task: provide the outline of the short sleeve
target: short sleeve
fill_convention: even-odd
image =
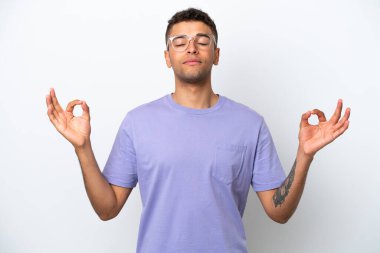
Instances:
[[[281,164],[279,160],[277,152],[270,133],[268,127],[263,119],[259,132],[257,146],[253,166],[253,170],[251,184],[255,192],[256,191],[264,191],[272,189],[277,188],[281,185],[285,178],[285,174]]]
[[[129,112],[124,119],[119,129],[114,142],[112,149],[105,166],[103,171],[103,175],[109,183],[118,186],[132,188],[136,186],[138,179],[137,180],[136,158],[136,154],[133,141],[133,125],[132,118]]]

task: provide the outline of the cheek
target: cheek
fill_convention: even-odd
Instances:
[[[168,57],[168,61],[172,64],[170,65],[175,65],[177,60],[176,56],[172,54],[171,53]]]
[[[178,64],[175,59],[171,58],[170,61],[171,67],[174,69],[176,69],[178,65]]]
[[[207,63],[207,65],[213,65],[215,57],[213,53],[210,53],[205,60],[205,63]]]
[[[173,69],[178,69],[182,67],[183,57],[182,57],[178,55],[171,55],[170,59],[171,65]]]

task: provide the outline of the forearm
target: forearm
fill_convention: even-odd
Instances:
[[[312,110],[305,113],[301,117],[299,137],[299,146],[295,163],[289,175],[281,186],[277,189],[272,190],[259,193],[258,194],[268,215],[274,220],[283,223],[289,219],[296,209],[301,198],[309,168],[315,154],[321,149],[333,141],[347,130],[349,125],[350,109],[347,108],[343,117],[341,117],[342,107],[342,100],[338,100],[338,103],[335,112],[328,122],[323,112],[317,109]],[[308,121],[311,115],[317,115],[319,123],[316,125],[311,125]]]
[[[116,208],[117,204],[115,193],[110,185],[106,180],[102,174],[96,161],[90,142],[89,143],[80,148],[75,148],[75,151],[78,157],[80,164],[82,172],[85,188],[90,201],[95,211],[101,219],[106,219],[110,216],[112,216]]]
[[[295,211],[298,205],[302,195],[304,188],[309,168],[313,158],[302,153],[301,149],[298,149],[297,156],[292,168],[288,176],[280,187],[275,190],[272,197],[271,210],[271,214],[274,219],[282,223],[286,222],[292,215]]]

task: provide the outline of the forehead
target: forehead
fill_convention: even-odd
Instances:
[[[210,34],[212,33],[211,30],[208,25],[200,21],[182,21],[184,22],[180,22],[174,25],[173,26],[171,30],[170,35],[184,34],[191,35],[195,35],[199,33],[203,33]]]

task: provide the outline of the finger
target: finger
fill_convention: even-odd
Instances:
[[[48,108],[50,103],[51,105],[51,101],[50,94],[48,95],[46,95],[46,104]]]
[[[47,113],[48,116],[51,122],[55,125],[57,122],[58,124],[58,122],[52,111],[53,110],[51,106],[49,106]]]
[[[59,112],[63,112],[63,110],[59,103],[55,93],[55,91],[52,87],[50,90],[50,95],[53,107]]]
[[[52,113],[54,116],[57,122],[58,123],[62,123],[63,121],[62,116],[62,112],[61,114],[57,112],[57,110],[52,106],[54,105],[51,105],[52,109]]]
[[[47,109],[48,107],[47,114],[51,122],[54,125],[58,124],[58,120],[56,116],[54,114],[55,109],[54,109],[52,105],[49,101],[49,96],[48,98],[49,94],[46,98],[47,104]]]
[[[331,122],[335,124],[338,122],[341,116],[342,108],[343,106],[342,99],[339,99],[337,105],[336,109],[334,113],[330,119]]]
[[[54,117],[56,123],[57,121],[57,123],[61,122],[61,118],[58,112],[57,112],[55,107],[53,106],[52,99],[51,95],[47,95],[46,98],[46,102],[48,109],[48,114],[49,118]]]
[[[311,114],[317,115],[319,122],[325,122],[326,120],[326,118],[324,112],[323,112],[318,109],[315,109],[311,111]]]
[[[345,121],[342,127],[337,130],[333,133],[333,138],[335,139],[341,135],[348,129],[349,125],[349,121],[347,121],[349,120]]]
[[[304,127],[309,126],[309,124],[308,119],[309,119],[311,115],[311,111],[309,111],[303,114],[302,115],[300,125],[300,127]]]
[[[339,121],[335,126],[334,124],[334,129],[337,130],[342,127],[345,123],[349,119],[351,110],[352,109],[348,108],[345,110],[345,114],[344,115]]]
[[[84,101],[83,100],[81,105],[82,109],[82,117],[88,120],[90,120],[90,115],[89,108],[86,102]]]
[[[46,95],[46,100],[47,110],[48,108],[47,113],[50,119],[51,116],[54,117],[53,112],[53,107],[51,103],[50,95]]]
[[[77,105],[81,104],[83,102],[77,99],[75,100],[74,100],[68,103],[67,108],[66,106],[66,111],[72,113],[73,113],[74,107]]]

